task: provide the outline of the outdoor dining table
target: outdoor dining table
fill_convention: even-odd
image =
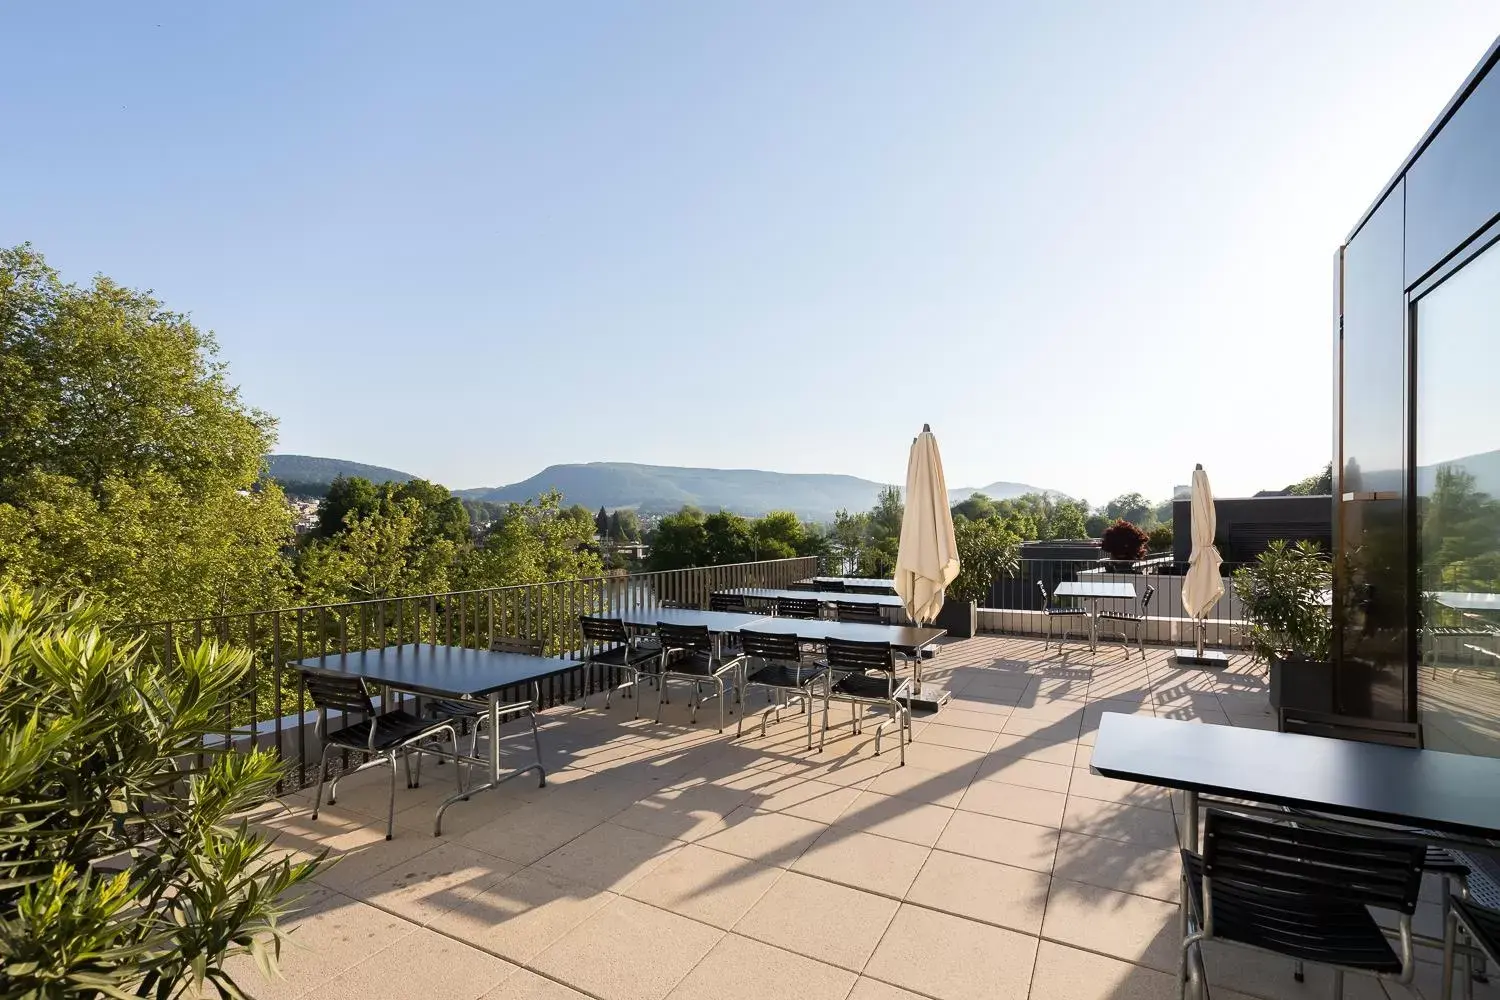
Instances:
[[[1075,580],[1058,584],[1054,592],[1054,597],[1076,597],[1089,599],[1091,603],[1089,615],[1090,627],[1090,653],[1097,651],[1099,600],[1136,600],[1137,594],[1132,583],[1099,581]]]
[[[540,681],[577,670],[579,661],[455,646],[416,643],[309,658],[291,665],[298,670],[341,677],[355,676],[378,685],[420,695],[486,703],[490,734],[487,759],[454,752],[454,761],[487,767],[489,780],[445,799],[436,810],[433,835],[440,835],[442,817],[449,806],[476,793],[500,787],[506,781],[535,770],[543,787],[547,782],[537,737],[537,762],[502,774],[498,733],[503,715],[538,710]],[[502,699],[501,695],[518,688],[530,688],[529,700]]]
[[[1379,824],[1379,835],[1420,843],[1497,853],[1500,841],[1500,759],[1223,725],[1106,713],[1101,716],[1089,770],[1098,775],[1184,792],[1184,809],[1179,821],[1179,840],[1186,850],[1198,852],[1198,816],[1201,800],[1235,800],[1229,807],[1239,811],[1261,811],[1283,819],[1282,806],[1358,824],[1368,836],[1370,824]]]
[[[902,608],[902,600],[894,594],[886,594],[851,592],[827,592],[766,588],[734,588],[715,592],[722,594],[737,594],[753,600],[770,601],[781,599],[804,600],[815,600],[824,604],[846,603],[851,604],[869,604],[887,608]]]

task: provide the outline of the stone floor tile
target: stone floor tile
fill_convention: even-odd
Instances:
[[[857,977],[856,973],[842,969],[750,939],[731,934],[718,942],[698,966],[669,994],[670,1000],[719,1000],[728,994],[739,1000],[782,1000],[791,996],[803,1000],[845,1000]]]
[[[959,806],[961,810],[995,816],[1056,828],[1060,827],[1067,798],[1063,793],[1009,784],[999,781],[976,781],[971,784]]]
[[[1008,706],[994,706],[987,703],[964,702],[963,705],[985,705],[988,710],[977,711],[962,707],[956,707],[952,701],[943,707],[936,718],[944,727],[955,727],[989,732],[998,735],[1011,710]]]
[[[933,851],[906,895],[906,901],[1034,935],[1040,932],[1048,895],[1049,877],[1038,872],[942,851]]]
[[[309,1000],[344,1000],[351,997],[379,997],[383,1000],[475,1000],[489,992],[518,970],[516,966],[463,943],[426,929],[418,929],[304,995]]]
[[[350,890],[351,894],[362,900],[397,914],[419,925],[427,924],[438,915],[460,904],[491,885],[515,873],[521,867],[512,862],[476,851],[455,842],[438,842],[438,846],[359,883]]]
[[[1042,933],[1043,937],[1129,962],[1176,974],[1180,942],[1178,931],[1179,910],[1176,904],[1054,878],[1050,891]]]
[[[614,895],[534,869],[524,869],[436,917],[428,926],[520,964],[526,964],[540,952],[614,899]]]
[[[610,818],[612,823],[682,841],[693,841],[721,826],[725,817],[752,797],[751,793],[706,782],[683,788],[665,788],[632,804]]]
[[[860,782],[847,786],[777,774],[775,782],[767,784],[751,795],[748,803],[760,812],[779,812],[820,823],[832,823],[858,799],[866,784]],[[885,774],[900,773],[903,769],[898,768]]]
[[[1037,711],[1029,708],[1019,708],[1008,717],[1001,733],[1051,742],[1069,742],[1078,740],[1082,726],[1082,708],[1080,704],[1073,710],[1061,715]]]
[[[892,985],[871,978],[861,977],[856,983],[847,1000],[924,1000],[919,995]]]
[[[524,865],[533,863],[597,825],[594,819],[555,809],[541,802],[535,802],[498,817],[460,836],[457,840],[465,846]]]
[[[1118,891],[1127,892],[1175,903],[1178,899],[1181,867],[1180,856],[1175,850],[1156,849],[1130,842],[1090,836],[1064,831],[1060,836],[1053,872],[1054,877]]]
[[[525,969],[520,969],[501,983],[497,988],[484,995],[480,1000],[589,1000],[586,995]]]
[[[906,747],[907,765],[941,773],[950,773],[971,778],[985,757],[984,752],[944,746],[930,743],[912,743]],[[896,760],[893,746],[892,751],[892,764]]]
[[[1039,945],[1029,1000],[1177,1000],[1177,978],[1173,975],[1043,940]]]
[[[1021,758],[1065,766],[1073,766],[1077,746],[1070,742],[1057,742],[1002,733],[998,736],[995,744],[980,769],[980,777],[984,776],[987,769],[998,765],[999,759]]]
[[[856,971],[863,969],[899,906],[898,901],[795,872],[787,872],[732,929],[736,932],[827,963]]]
[[[723,931],[628,898],[617,897],[528,963],[534,970],[604,1000],[660,1000],[681,982],[724,936]]]
[[[795,871],[899,899],[903,897],[925,861],[930,849],[925,847],[836,826],[829,828],[793,867]]]
[[[651,871],[682,845],[680,841],[604,822],[542,858],[533,867],[599,889],[622,892]]]
[[[884,795],[893,795],[951,808],[957,806],[968,786],[970,780],[965,772],[937,772],[909,764],[881,774],[866,786],[868,790]]]
[[[1066,790],[1071,794],[1103,801],[1170,811],[1171,805],[1167,791],[1159,787],[1101,776],[1093,773],[1086,768],[1072,768],[1070,787]]]
[[[748,860],[690,843],[675,851],[625,892],[627,896],[727,930],[744,916],[784,874],[782,869],[763,866]]]
[[[1173,813],[1161,810],[1102,801],[1069,794],[1061,828],[1070,832],[1125,841],[1157,849],[1174,849],[1178,846]]]
[[[1037,944],[1037,938],[904,903],[863,973],[869,976],[944,1000],[1026,1000]]]
[[[1045,873],[1051,872],[1058,842],[1058,829],[960,810],[954,814],[935,846],[939,849]]]
[[[976,780],[996,781],[1058,793],[1066,793],[1072,776],[1072,768],[1062,764],[1018,757],[990,756],[981,765],[976,775]]]
[[[911,798],[886,795],[867,790],[837,819],[836,827],[866,832],[927,847],[934,845],[952,816],[952,809]]]
[[[942,724],[935,723],[928,726],[916,737],[916,742],[932,744],[967,750],[986,752],[993,746],[999,726],[990,729],[966,728],[953,724],[946,724],[952,721],[944,715]]]
[[[697,842],[703,846],[775,867],[790,867],[826,829],[826,825],[781,812],[761,812],[747,804],[727,816],[724,826]]]

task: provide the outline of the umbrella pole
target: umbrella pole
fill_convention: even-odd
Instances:
[[[1206,629],[1206,625],[1202,619],[1195,618],[1195,623],[1197,631],[1196,652],[1197,657],[1201,660],[1204,656],[1204,652]]]

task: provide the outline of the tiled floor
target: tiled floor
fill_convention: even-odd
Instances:
[[[315,822],[305,793],[256,815],[286,849],[339,855],[294,916],[281,979],[266,983],[247,960],[234,966],[242,985],[257,997],[532,1000],[693,1000],[726,996],[818,1000],[1152,1000],[1174,996],[1177,867],[1172,799],[1160,790],[1102,779],[1086,770],[1100,713],[1129,712],[1221,724],[1271,726],[1262,677],[1240,659],[1225,673],[1174,669],[1166,649],[1126,661],[1117,647],[1060,656],[1030,639],[984,636],[947,644],[928,672],[956,694],[943,711],[918,723],[902,769],[892,741],[874,758],[872,724],[856,738],[842,712],[822,754],[807,753],[803,717],[789,713],[761,739],[757,725],[738,741],[708,725],[688,726],[682,703],[669,704],[663,724],[631,719],[632,703],[548,712],[543,735],[550,777],[544,790],[528,777],[449,809],[442,838],[431,836],[432,808],[453,786],[452,766],[427,767],[421,789],[398,788],[397,837],[383,840],[387,774],[373,770],[350,780]],[[1310,968],[1305,987],[1294,982],[1287,962],[1225,948],[1206,956],[1216,999],[1327,997],[1327,973]],[[1351,976],[1345,995],[1356,1000],[1436,1000],[1437,966],[1425,961],[1412,989]],[[525,757],[526,740],[507,736],[504,751]]]

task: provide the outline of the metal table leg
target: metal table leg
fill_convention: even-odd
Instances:
[[[456,802],[466,800],[475,793],[493,789],[518,776],[533,771],[539,774],[539,787],[546,787],[545,769],[542,763],[539,733],[535,715],[540,703],[538,684],[534,683],[532,701],[501,706],[498,693],[488,696],[489,749],[487,761],[471,755],[456,755],[455,765],[461,767],[467,764],[488,764],[489,781],[482,785],[469,788],[444,800],[438,807],[434,822],[434,836],[440,836],[442,818],[448,807]],[[500,764],[499,729],[502,715],[518,714],[524,712],[530,717],[536,755],[536,763],[502,775]]]

